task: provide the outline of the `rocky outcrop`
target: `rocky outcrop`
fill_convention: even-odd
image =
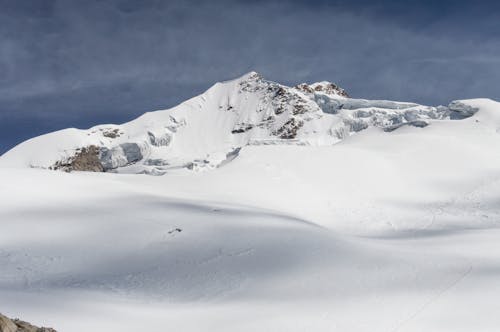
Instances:
[[[284,125],[274,132],[274,134],[282,139],[291,139],[295,138],[299,129],[303,126],[303,122],[294,118],[289,119]]]
[[[105,137],[113,139],[116,138],[120,137],[121,134],[120,133],[118,128],[114,128],[116,129],[103,130],[102,135]]]
[[[251,124],[241,123],[240,124],[236,124],[234,129],[230,132],[233,134],[237,134],[244,133],[252,129],[253,129],[254,125]]]
[[[62,170],[67,172],[76,171],[81,171],[102,172],[105,170],[99,158],[100,152],[99,147],[92,145],[90,146],[77,149],[75,154],[71,157],[65,160],[56,162],[51,168],[55,170]]]
[[[349,97],[349,96],[346,91],[335,84],[330,82],[318,82],[320,83],[315,83],[311,85],[315,92],[319,92],[324,93],[328,95],[335,96],[335,95],[345,97]]]
[[[53,328],[39,327],[30,324],[24,321],[17,319],[10,319],[4,315],[0,314],[0,332],[57,332]]]
[[[94,145],[76,149],[76,152],[71,156],[55,163],[50,169],[57,170],[61,170],[67,172],[77,171],[98,172],[105,172],[129,165],[143,159],[143,155],[139,146],[137,143],[123,143],[110,149],[104,147],[100,148]]]
[[[17,330],[17,325],[11,320],[5,316],[4,316],[0,314],[0,332],[16,332]]]
[[[331,82],[324,81],[315,83],[310,85],[306,83],[302,83],[295,86],[294,88],[303,92],[307,94],[314,94],[315,92],[332,96],[349,97],[348,93],[343,89]]]

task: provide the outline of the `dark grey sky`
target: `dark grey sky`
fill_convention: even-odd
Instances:
[[[489,97],[500,101],[500,3],[496,1],[287,1],[215,1],[103,0],[0,0],[0,154],[26,138],[66,127],[87,127],[104,122],[121,123],[150,110],[167,108],[203,91],[215,82],[235,77],[254,69],[269,79],[287,84],[328,80],[338,83],[354,97],[391,99],[433,104],[446,104],[454,98]]]

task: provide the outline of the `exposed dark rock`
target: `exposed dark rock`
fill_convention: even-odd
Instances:
[[[346,97],[350,97],[349,96],[345,90],[339,87],[336,84],[332,83],[328,83],[326,84],[319,84],[314,87],[314,90],[318,92],[323,92],[329,94],[335,94]]]
[[[277,115],[282,114],[285,110],[283,106],[281,105],[279,105],[275,110],[275,114]]]
[[[298,130],[304,125],[303,121],[297,120],[294,118],[290,118],[285,124],[273,133],[274,135],[278,136],[283,139],[292,139],[296,137]]]
[[[276,91],[276,96],[283,96],[287,93],[285,89],[284,88],[280,86]]]
[[[124,143],[111,149],[106,148],[93,145],[77,149],[74,155],[64,160],[58,161],[49,169],[60,170],[67,172],[78,171],[99,172],[103,172],[115,169],[119,167],[126,166],[135,163],[143,158],[140,147],[137,143]]]
[[[182,229],[178,228],[175,228],[173,229],[169,231],[168,230],[168,234],[178,233],[182,232]]]
[[[304,83],[301,84],[297,85],[296,84],[295,88],[301,91],[308,93],[313,93],[314,91],[308,84]]]
[[[295,105],[294,106],[293,113],[294,115],[303,114],[307,112],[307,110],[305,106],[303,105],[297,104]]]
[[[0,332],[16,332],[17,330],[17,325],[11,320],[5,316],[4,317],[1,313],[0,316]]]
[[[81,149],[76,151],[75,155],[66,160],[56,162],[54,166],[51,167],[51,169],[58,170],[62,170],[67,172],[76,171],[102,172],[105,170],[99,159],[99,148],[93,145],[89,145],[91,146],[81,148]]]
[[[4,315],[0,314],[0,332],[55,332],[57,331],[51,328],[41,327],[37,327],[26,322],[18,319],[10,319]]]
[[[321,92],[332,95],[337,95],[345,97],[349,97],[349,96],[346,91],[335,84],[333,83],[328,82],[324,82],[322,83],[316,83],[315,87],[314,88],[309,85],[305,83],[300,84],[295,86],[296,89],[311,94],[315,92]]]
[[[230,132],[233,134],[237,134],[246,132],[252,129],[253,127],[253,125],[251,124],[246,124],[242,123],[235,126],[235,128]]]
[[[116,138],[120,136],[119,131],[120,130],[116,128],[116,129],[111,130],[103,131],[102,135],[105,137],[112,138]]]

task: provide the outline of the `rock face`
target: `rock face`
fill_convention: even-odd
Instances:
[[[55,332],[57,331],[51,328],[41,327],[37,327],[26,322],[16,319],[12,320],[5,316],[0,313],[0,332]]]
[[[17,325],[11,320],[5,316],[4,317],[1,313],[0,316],[0,332],[16,332],[17,330]]]
[[[105,172],[136,163],[143,158],[140,147],[135,143],[123,143],[111,149],[104,147],[100,147],[92,145],[77,149],[74,155],[59,161],[58,161],[50,168],[56,170],[61,170],[67,172],[77,171],[100,172]]]
[[[99,158],[100,152],[100,148],[94,145],[78,148],[75,154],[71,157],[65,160],[59,161],[54,164],[53,169],[67,171],[65,172],[78,171],[104,172],[104,168]]]
[[[69,172],[74,171],[162,174],[180,169],[196,171],[220,167],[235,158],[231,152],[249,145],[288,144],[324,146],[333,145],[370,127],[379,128],[381,134],[388,135],[402,127],[424,128],[436,121],[459,120],[472,116],[478,110],[460,101],[455,101],[446,106],[431,107],[407,102],[350,98],[346,91],[333,83],[327,81],[310,84],[304,83],[291,87],[267,80],[257,73],[251,72],[237,79],[216,84],[204,93],[170,109],[146,113],[133,121],[120,125],[101,125],[86,130],[68,129],[37,137],[19,145],[0,158],[0,163],[12,167],[26,167],[47,168]]]

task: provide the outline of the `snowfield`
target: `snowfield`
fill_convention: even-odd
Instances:
[[[171,165],[183,158],[176,167],[161,168],[163,176],[118,173],[136,173],[147,169],[144,160],[113,173],[65,172],[25,167],[36,161],[48,167],[64,150],[57,145],[73,144],[77,141],[50,141],[54,134],[28,141],[0,158],[0,313],[64,331],[370,331],[438,331],[499,331],[500,266],[500,103],[485,99],[459,101],[461,112],[474,111],[456,120],[449,109],[426,108],[446,115],[428,121],[426,127],[407,125],[389,130],[372,122],[363,130],[318,142],[325,132],[305,133],[300,128],[295,139],[276,138],[273,129],[227,141],[227,131],[234,130],[234,118],[214,141],[191,137],[180,129],[174,145],[149,151]],[[217,153],[241,149],[221,165],[220,160],[204,171],[180,165],[216,146]],[[362,108],[371,114],[382,107],[397,113],[417,105],[380,102]],[[360,109],[359,102],[337,94],[334,98],[346,98],[347,111]],[[168,150],[179,154],[172,159],[163,153]],[[182,146],[187,146],[188,153],[181,156]],[[328,126],[339,119],[327,118]],[[319,109],[322,120],[328,114]],[[213,129],[224,119],[218,117]],[[165,113],[144,117],[164,117]]]

